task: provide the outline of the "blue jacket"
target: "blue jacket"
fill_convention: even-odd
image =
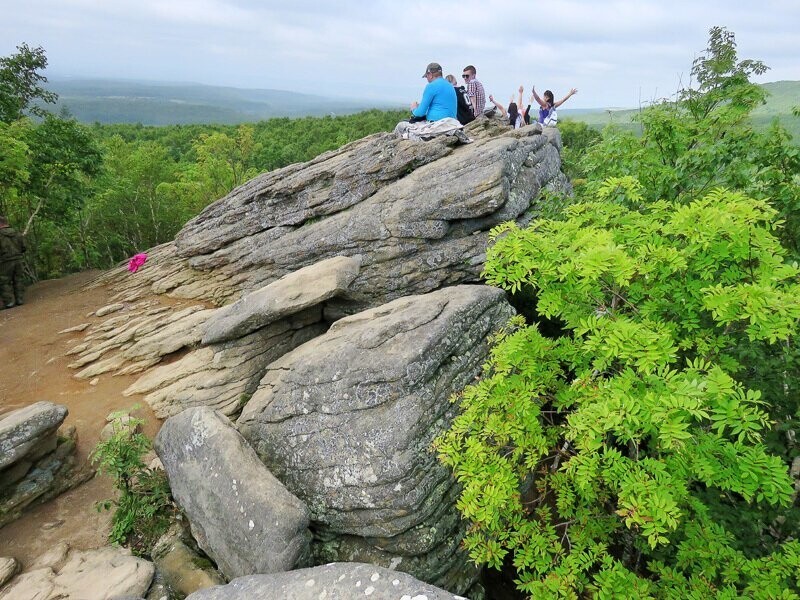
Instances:
[[[418,107],[412,111],[413,115],[419,117],[426,117],[428,121],[436,121],[447,117],[456,118],[457,110],[457,100],[455,88],[446,79],[439,77],[430,82],[425,86],[422,98]]]

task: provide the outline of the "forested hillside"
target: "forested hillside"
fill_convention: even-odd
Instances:
[[[53,112],[65,110],[81,123],[140,123],[146,125],[200,124],[235,124],[251,122],[278,117],[331,116],[352,114],[373,108],[392,109],[391,103],[329,98],[319,95],[313,95],[277,90],[244,89],[196,84],[158,83],[99,79],[93,80],[62,79],[47,82],[46,89],[58,96]]]
[[[766,130],[775,119],[792,134],[796,144],[800,144],[800,121],[792,113],[792,108],[800,104],[800,81],[779,81],[759,85],[766,94],[765,103],[755,108],[751,114],[752,123],[759,129]],[[638,121],[639,109],[577,110],[565,109],[561,111],[564,116],[576,121],[585,123],[599,130],[609,125],[614,125],[627,130],[641,132],[642,128]]]

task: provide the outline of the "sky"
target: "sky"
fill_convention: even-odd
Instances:
[[[739,59],[760,59],[771,69],[755,81],[800,80],[800,0],[624,0],[472,1],[430,0],[426,2],[377,0],[295,1],[243,0],[0,0],[0,57],[13,54],[20,43],[43,47],[48,58],[47,77],[88,77],[196,83],[256,89],[275,89],[403,104],[419,99],[425,82],[421,77],[428,62],[436,61],[460,79],[464,66],[473,64],[487,92],[503,103],[523,84],[526,98],[532,84],[540,92],[551,88],[558,100],[574,86],[579,91],[563,108],[636,107],[651,100],[668,97],[690,82],[691,63],[706,47],[711,26],[724,26],[735,33]]]

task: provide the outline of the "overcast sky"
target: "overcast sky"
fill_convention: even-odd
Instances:
[[[688,79],[692,61],[706,46],[709,28],[718,24],[735,32],[740,59],[760,59],[772,68],[757,81],[800,80],[800,0],[636,0],[460,1],[319,0],[315,2],[258,0],[0,0],[0,56],[9,56],[21,42],[44,47],[49,61],[48,77],[100,77],[188,82],[249,88],[271,88],[342,97],[357,97],[406,103],[418,99],[425,81],[420,78],[428,62],[436,61],[459,78],[465,65],[474,64],[487,91],[505,102],[518,85],[551,88],[558,99],[574,86],[580,91],[564,108],[636,106],[641,102],[670,95]]]

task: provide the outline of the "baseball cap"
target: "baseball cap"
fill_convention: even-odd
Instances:
[[[439,72],[440,73],[442,72],[442,68],[440,64],[435,62],[433,62],[428,64],[425,72],[422,77],[424,77],[429,73],[435,73]]]

